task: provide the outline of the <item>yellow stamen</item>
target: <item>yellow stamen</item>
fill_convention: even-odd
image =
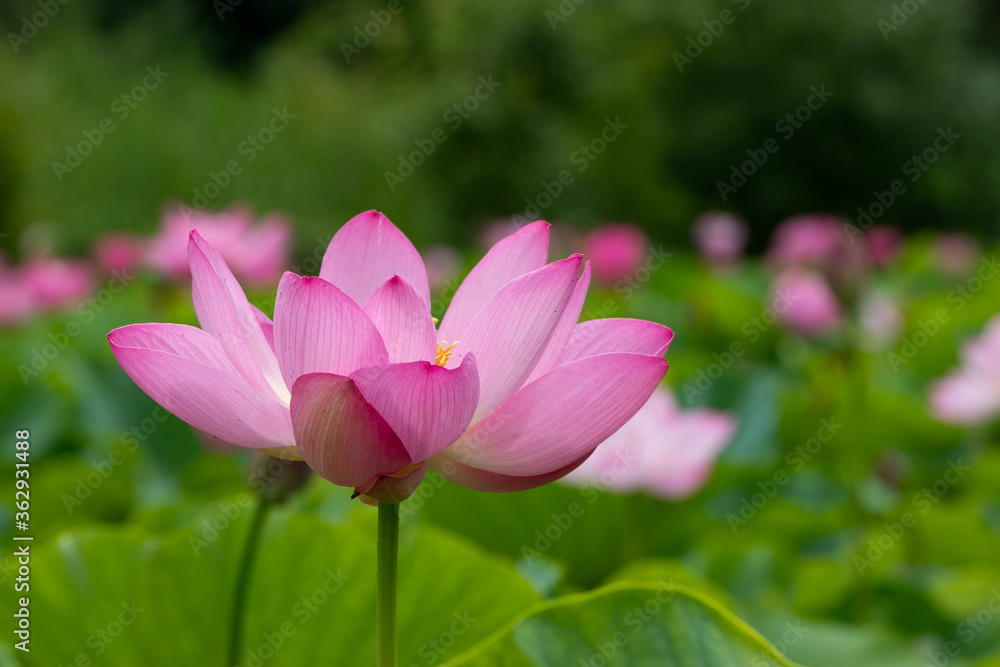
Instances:
[[[443,367],[447,364],[451,357],[453,349],[457,345],[457,341],[449,345],[444,342],[438,342],[435,361],[435,364]]]

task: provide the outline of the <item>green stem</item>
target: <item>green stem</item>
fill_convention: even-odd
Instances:
[[[266,515],[273,502],[265,496],[260,496],[252,517],[250,529],[245,542],[234,589],[229,632],[229,645],[227,667],[236,667],[239,663],[239,655],[242,636],[244,609],[249,581],[260,540],[260,536]]]
[[[396,600],[398,557],[399,505],[380,502],[378,506],[377,580],[377,667],[397,667],[396,647]]]

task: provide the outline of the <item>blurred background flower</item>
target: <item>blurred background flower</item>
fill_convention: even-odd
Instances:
[[[959,352],[960,366],[952,370],[944,377],[934,381],[930,387],[930,407],[935,418],[944,422],[961,425],[972,425],[984,423],[995,419],[1000,412],[1000,315],[990,320],[981,334],[963,342]]]
[[[6,265],[0,257],[0,290],[4,298],[0,300],[0,323],[15,324],[25,320],[38,313],[58,311],[76,305],[93,290],[94,284],[91,268],[84,261],[46,256],[35,256],[16,266]]]
[[[287,266],[291,231],[288,221],[282,216],[273,213],[255,224],[252,210],[244,205],[235,205],[217,214],[180,207],[167,208],[162,214],[160,231],[149,240],[144,253],[144,263],[172,280],[189,279],[187,244],[189,233],[195,229],[210,243],[217,248],[237,278],[253,284],[265,284],[278,279]]]
[[[623,223],[607,223],[586,234],[583,244],[583,253],[591,262],[594,278],[606,284],[612,285],[633,273],[646,259],[648,252],[648,241],[644,232],[634,225]]]
[[[712,471],[716,459],[735,432],[738,423],[735,417],[722,411],[699,408],[682,411],[669,388],[661,385],[638,413],[610,438],[598,447],[594,454],[564,479],[564,483],[581,486],[585,485],[620,494],[643,492],[668,500],[684,498],[694,493],[704,485]]]
[[[696,219],[692,228],[692,236],[696,247],[703,258],[712,265],[723,267],[730,265],[741,258],[749,236],[746,222],[736,216],[722,212],[710,211]]]

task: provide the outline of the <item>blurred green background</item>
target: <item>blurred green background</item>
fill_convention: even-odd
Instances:
[[[683,503],[608,494],[536,559],[523,551],[582,493],[560,485],[509,496],[470,493],[449,485],[408,501],[410,583],[403,597],[439,594],[434,607],[404,611],[411,656],[464,603],[488,616],[455,650],[422,665],[451,659],[534,602],[616,581],[673,579],[710,593],[804,665],[1000,665],[1000,618],[993,615],[967,640],[965,620],[983,611],[1000,585],[1000,462],[997,424],[964,430],[934,422],[927,413],[927,384],[956,364],[959,346],[1000,309],[1000,283],[985,281],[956,308],[954,294],[968,279],[935,269],[930,235],[942,229],[970,232],[992,258],[1000,216],[1000,3],[973,0],[884,2],[568,0],[465,3],[441,1],[361,4],[329,2],[5,0],[0,7],[0,233],[0,251],[17,259],[51,243],[56,254],[85,255],[100,233],[125,230],[151,235],[169,201],[221,210],[235,201],[290,214],[300,261],[356,212],[381,209],[421,248],[443,242],[458,247],[465,270],[481,255],[480,236],[487,222],[519,214],[589,228],[608,220],[631,220],[675,254],[635,293],[595,287],[585,313],[615,303],[616,315],[654,319],[676,330],[667,379],[685,407],[708,406],[735,413],[741,426],[706,487]],[[219,664],[233,566],[250,516],[242,511],[201,560],[188,541],[246,491],[246,452],[211,449],[174,417],[151,425],[136,448],[129,436],[159,413],[115,364],[104,336],[111,328],[144,321],[195,322],[188,291],[144,274],[84,325],[82,334],[26,381],[17,371],[65,327],[65,317],[47,316],[1,332],[0,435],[31,426],[38,578],[39,637],[61,637],[22,664],[55,664],[95,652],[81,641],[111,618],[133,579],[169,613],[151,610],[142,631],[126,633],[102,664]],[[871,347],[852,313],[838,333],[816,341],[772,326],[750,342],[742,327],[762,312],[772,276],[755,260],[716,273],[688,251],[691,221],[709,208],[733,211],[748,221],[751,251],[765,249],[771,229],[787,216],[823,210],[854,219],[898,178],[908,187],[880,220],[908,231],[906,252],[864,286],[891,296],[905,323],[896,338]],[[312,638],[344,664],[364,665],[368,635],[372,515],[337,489],[315,478],[272,522],[264,561],[271,569],[256,577],[253,633],[270,632],[297,596],[312,591],[331,561],[357,564],[353,597],[326,608]],[[751,517],[743,507],[830,418],[844,428]],[[889,358],[944,307],[951,319],[902,367]],[[14,529],[12,458],[0,462],[2,558]],[[773,137],[780,147],[724,201],[718,186]],[[913,182],[905,165],[949,129],[961,137]],[[735,340],[747,349],[706,392],[685,393]],[[914,500],[959,460],[973,467],[923,512]],[[814,87],[834,93],[800,127],[781,121],[807,103]],[[905,512],[920,512],[916,526],[884,550],[876,543]],[[627,126],[592,161],[581,153],[609,123]],[[525,210],[568,169],[573,179],[535,215]],[[433,149],[401,182],[386,177],[429,142]],[[278,110],[288,121],[266,146],[252,144]],[[288,650],[272,664],[315,664],[313,653]],[[10,558],[0,570],[4,605],[10,598]],[[46,8],[57,8],[34,33],[25,25]],[[782,640],[796,620],[809,628],[804,637]],[[18,663],[1,637],[0,666]],[[113,474],[86,482],[116,456]],[[958,657],[942,654],[949,641],[961,647]],[[330,632],[347,617],[353,630]],[[95,144],[77,163],[80,144]]]
[[[388,14],[387,3],[297,2],[72,2],[62,5],[34,37],[0,49],[0,223],[9,233],[39,219],[55,223],[63,251],[80,251],[99,229],[152,229],[164,200],[191,201],[231,159],[244,167],[209,203],[215,210],[240,199],[291,213],[304,240],[326,232],[362,209],[382,209],[421,245],[444,239],[470,241],[481,221],[518,214],[565,168],[576,178],[538,217],[589,224],[608,219],[634,220],[667,241],[686,241],[689,221],[707,208],[733,209],[761,233],[792,213],[822,210],[851,216],[900,175],[905,162],[933,144],[939,128],[953,128],[962,138],[895,203],[886,221],[908,228],[957,227],[993,235],[1000,206],[1000,138],[995,125],[1000,104],[999,3],[980,0],[899,3],[841,0],[836,3],[679,0],[675,2],[587,0],[581,4],[519,0],[501,3],[401,2],[399,14]],[[723,202],[716,185],[771,136],[781,145],[739,191]],[[438,127],[447,137],[411,176],[391,190],[384,177]],[[608,117],[629,127],[582,173],[570,162],[573,153],[599,135]],[[58,178],[53,166],[108,117],[116,126],[78,167]],[[249,164],[238,147],[267,124],[275,107],[295,117]],[[774,127],[806,102],[813,85],[834,93],[791,137]],[[27,35],[24,19],[40,11],[37,0],[6,0],[0,11],[5,32]],[[115,101],[141,83],[149,65],[169,74],[139,103],[112,111]],[[447,111],[475,92],[480,75],[500,83],[465,119]],[[708,29],[706,43],[700,54],[689,42]],[[760,249],[767,235],[754,234],[753,246]]]

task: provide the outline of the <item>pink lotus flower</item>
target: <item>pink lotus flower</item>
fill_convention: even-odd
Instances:
[[[60,310],[77,304],[93,290],[93,282],[89,266],[81,260],[55,258],[47,256],[37,256],[18,266],[8,266],[0,260],[0,325],[15,325],[43,312]]]
[[[31,295],[22,285],[16,272],[6,267],[0,262],[0,325],[7,326],[12,326],[30,319],[37,311],[37,305],[33,303]]]
[[[774,231],[768,254],[768,261],[778,266],[799,265],[803,264],[822,266],[839,259],[843,255],[846,239],[842,226],[843,220],[823,213],[789,218],[781,223]]]
[[[933,258],[938,267],[943,273],[953,276],[962,276],[970,274],[975,266],[981,252],[979,245],[972,237],[962,233],[946,233],[938,235],[933,241],[931,249]]]
[[[748,238],[748,232],[746,224],[742,219],[728,213],[716,211],[709,211],[697,219],[693,225],[692,232],[693,239],[702,257],[711,264],[719,264],[724,265],[733,263],[741,257]]]
[[[75,305],[93,289],[93,281],[89,267],[85,262],[78,260],[47,257],[34,257],[18,268],[18,279],[22,287],[31,297],[33,303],[40,308],[53,310]]]
[[[839,325],[842,314],[841,305],[830,286],[820,274],[802,269],[792,268],[781,273],[775,280],[772,292],[772,302],[782,324],[793,331],[805,335],[818,335],[826,333]]]
[[[902,252],[904,245],[904,238],[902,232],[896,227],[885,225],[875,225],[865,232],[864,238],[869,258],[874,265],[880,267],[890,263]]]
[[[846,220],[827,214],[815,214],[790,218],[781,223],[774,232],[766,263],[776,272],[793,267],[818,271],[837,293],[849,301],[860,292],[878,261],[888,261],[897,247],[895,240],[887,230],[873,228],[865,232],[853,226]]]
[[[648,252],[648,242],[645,233],[639,228],[633,225],[624,223],[608,223],[590,232],[584,239],[584,254],[590,259],[595,277],[606,284],[612,284],[630,275],[645,262]]]
[[[167,210],[162,219],[160,232],[149,240],[145,255],[145,264],[175,280],[188,279],[188,236],[194,229],[221,254],[235,276],[250,283],[265,283],[278,278],[288,262],[288,248],[290,240],[290,227],[283,217],[272,213],[254,226],[252,210],[243,206],[234,206],[217,214],[201,211],[186,210],[178,207]]]
[[[384,502],[399,502],[413,491],[430,463],[460,485],[491,490],[531,488],[566,474],[638,410],[667,370],[662,356],[673,334],[663,326],[623,319],[576,325],[590,272],[580,275],[580,256],[546,265],[548,226],[536,222],[497,244],[461,284],[438,332],[430,315],[428,280],[422,259],[407,238],[380,213],[369,211],[353,218],[335,235],[326,252],[318,279],[285,273],[278,288],[273,322],[250,304],[222,257],[195,231],[189,245],[194,305],[202,328],[165,324],[138,324],[117,329],[108,336],[119,363],[140,388],[183,420],[228,442],[304,460],[325,479]]]
[[[109,272],[114,271],[128,271],[137,266],[142,262],[146,253],[146,240],[129,234],[117,233],[112,233],[99,238],[93,245],[92,254],[95,261],[100,267]]]
[[[960,350],[960,366],[944,377],[933,382],[930,387],[930,406],[932,416],[941,422],[964,426],[985,423],[994,419],[1000,412],[1000,316],[995,316],[987,324],[981,335],[966,342]]]
[[[689,496],[702,487],[710,475],[716,458],[735,433],[737,422],[729,413],[707,409],[680,410],[670,389],[660,386],[629,422],[597,448],[593,455],[578,468],[566,476],[563,482],[577,486],[591,486],[622,494],[643,491],[664,499],[679,499]]]

